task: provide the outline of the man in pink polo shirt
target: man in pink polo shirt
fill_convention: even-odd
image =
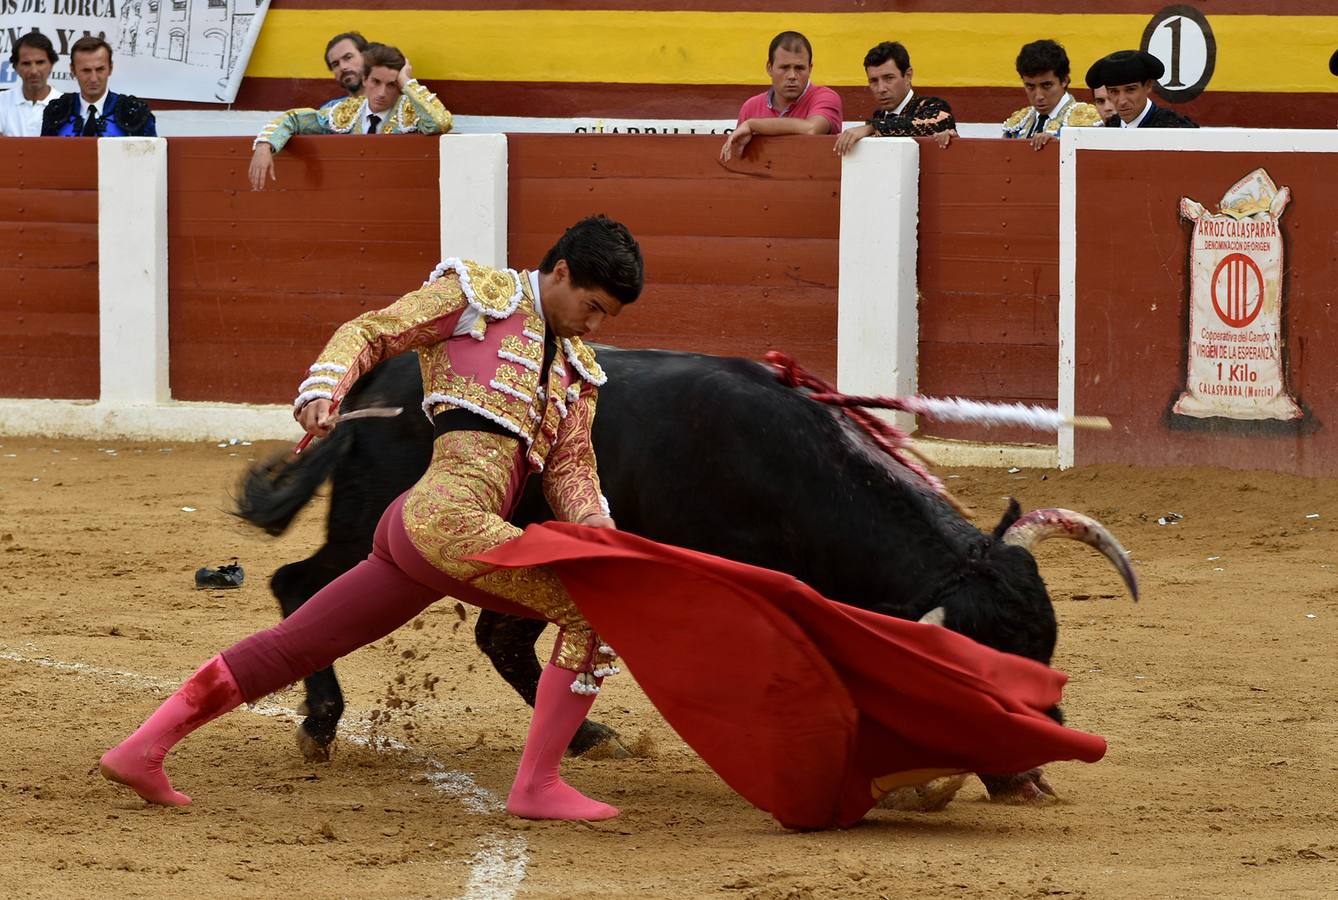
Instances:
[[[830,88],[813,85],[810,80],[812,64],[812,49],[807,37],[797,32],[785,31],[771,41],[766,68],[772,83],[772,89],[749,98],[741,107],[736,128],[728,137],[721,151],[721,161],[728,161],[736,152],[739,156],[754,135],[808,134],[820,135],[841,132],[843,111],[840,96]]]

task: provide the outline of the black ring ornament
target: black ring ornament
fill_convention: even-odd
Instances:
[[[1205,65],[1202,73],[1195,83],[1178,87],[1167,87],[1158,82],[1153,87],[1157,95],[1170,102],[1186,102],[1199,96],[1206,88],[1214,72],[1217,51],[1215,37],[1206,17],[1197,9],[1187,5],[1179,4],[1164,7],[1153,16],[1143,32],[1140,49],[1148,53],[1151,41],[1156,31],[1177,19],[1187,19],[1201,31],[1205,45]],[[1173,49],[1172,59],[1162,61],[1174,78],[1179,68],[1179,60],[1176,56],[1179,40],[1178,27],[1172,33]]]

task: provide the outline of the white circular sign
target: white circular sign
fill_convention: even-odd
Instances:
[[[1193,7],[1182,5],[1166,6],[1154,16],[1145,29],[1141,48],[1155,56],[1163,63],[1165,70],[1157,82],[1156,91],[1163,98],[1173,101],[1192,100],[1206,88],[1215,67],[1216,45],[1212,30],[1203,14]]]

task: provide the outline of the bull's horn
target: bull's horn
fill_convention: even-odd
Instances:
[[[1006,530],[1002,539],[1005,543],[1031,550],[1038,543],[1049,538],[1060,537],[1078,540],[1098,550],[1115,566],[1134,600],[1138,600],[1139,594],[1135,575],[1127,553],[1114,536],[1098,521],[1080,513],[1065,509],[1051,508],[1034,510],[1022,516]]]
[[[922,624],[928,624],[944,626],[945,620],[945,608],[939,605],[925,614],[917,621]]]

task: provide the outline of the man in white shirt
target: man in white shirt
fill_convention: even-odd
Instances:
[[[10,60],[12,67],[21,79],[21,84],[0,93],[0,136],[41,136],[43,114],[48,104],[62,93],[49,86],[49,78],[58,56],[50,40],[39,32],[31,32],[21,36],[14,44]]]

